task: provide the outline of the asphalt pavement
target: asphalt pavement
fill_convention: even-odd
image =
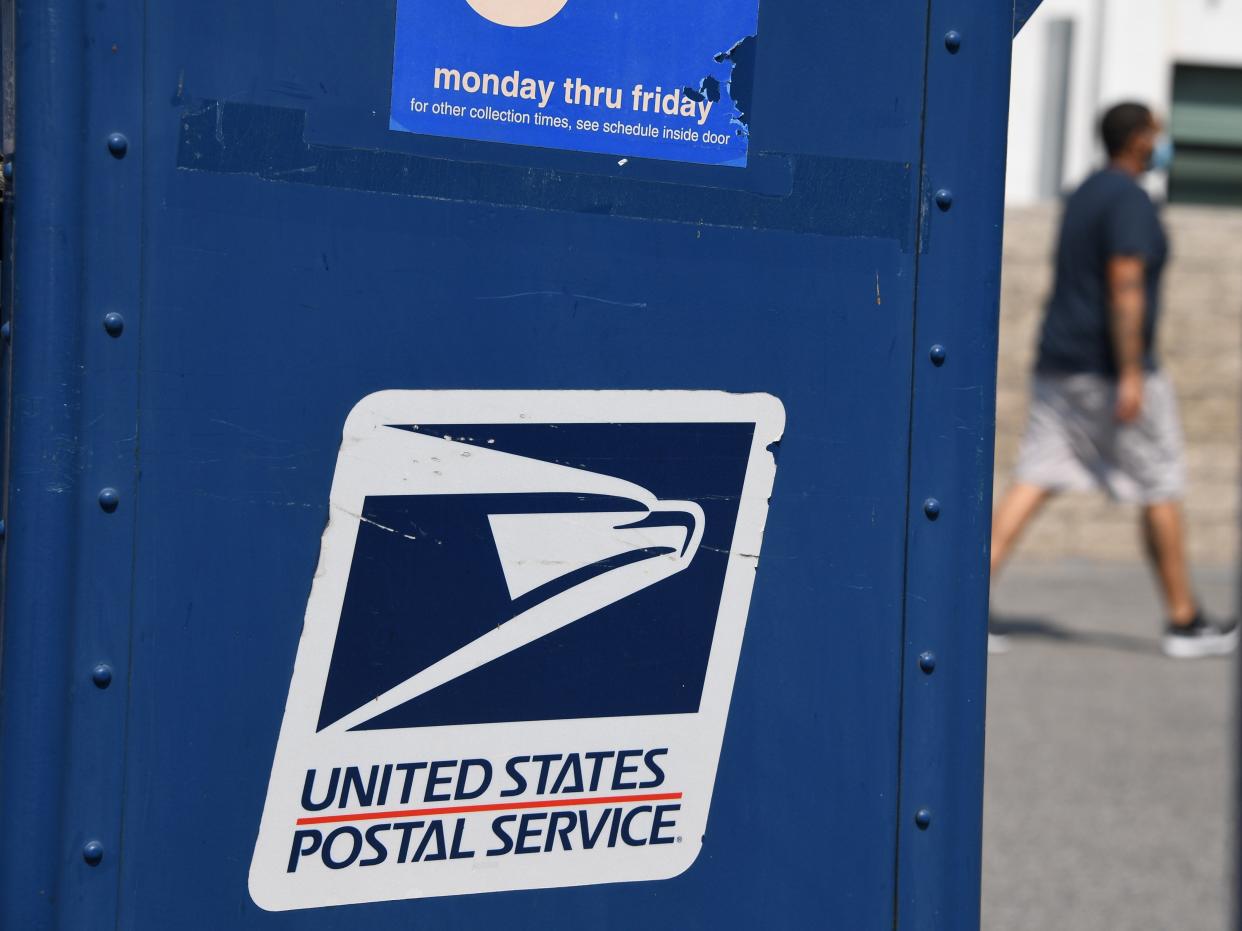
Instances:
[[[1170,660],[1159,653],[1160,612],[1152,582],[1142,566],[1016,564],[1002,577],[993,594],[993,617],[1009,634],[1010,653],[990,658],[988,703],[982,915],[984,931],[1220,931],[1230,925],[1234,837],[1235,663],[1234,659]],[[1195,573],[1202,601],[1216,613],[1234,613],[1235,574],[1216,569]]]

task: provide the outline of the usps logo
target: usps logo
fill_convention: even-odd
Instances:
[[[283,910],[435,896],[673,878],[691,866],[704,844],[711,798],[776,468],[771,449],[784,432],[784,407],[771,395],[694,391],[387,391],[364,398],[347,419],[330,496],[330,516],[311,589],[250,873],[250,896],[265,910]]]

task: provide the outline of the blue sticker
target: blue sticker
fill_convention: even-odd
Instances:
[[[621,7],[578,0],[398,0],[390,128],[411,133],[743,168],[747,161],[751,89],[759,0],[720,0],[708,5],[680,0],[636,0]]]

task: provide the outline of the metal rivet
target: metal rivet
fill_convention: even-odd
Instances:
[[[6,161],[3,166],[3,175],[4,179],[9,180],[12,178],[14,169],[13,168],[13,163],[9,161]]]
[[[943,211],[947,211],[953,206],[953,195],[951,191],[947,189],[939,189],[935,195],[935,201],[938,207]]]
[[[86,843],[83,847],[82,852],[83,858],[87,864],[94,866],[98,865],[102,860],[104,853],[103,845],[98,840],[93,840]]]
[[[119,493],[115,488],[107,487],[100,491],[98,498],[100,506],[105,512],[110,513],[114,512],[117,508],[119,504]]]
[[[111,683],[113,676],[112,668],[108,664],[101,663],[94,667],[92,671],[92,681],[99,689],[106,689]]]
[[[117,158],[122,158],[127,154],[129,142],[127,138],[123,133],[115,132],[109,135],[107,139],[107,146],[110,153]]]
[[[114,312],[108,312],[103,319],[103,325],[106,331],[110,336],[115,337],[120,336],[124,328],[124,318],[120,313]]]
[[[11,340],[11,323],[6,321],[6,322],[0,325],[0,337],[7,345]]]
[[[956,54],[960,49],[962,41],[962,35],[956,30],[950,30],[945,34],[944,43],[947,50],[952,54]]]
[[[934,521],[940,516],[941,510],[940,502],[934,498],[929,498],[924,502],[923,509],[927,518]]]
[[[930,810],[926,808],[920,808],[915,815],[915,822],[920,830],[926,830],[930,825],[932,818],[932,814]]]
[[[946,360],[946,351],[944,345],[936,344],[931,347],[929,354],[930,359],[934,365],[938,367],[943,365]]]
[[[922,671],[927,674],[931,674],[935,670],[936,664],[936,659],[935,654],[929,651],[921,654],[919,658],[919,665]]]

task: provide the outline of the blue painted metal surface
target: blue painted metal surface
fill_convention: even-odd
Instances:
[[[117,928],[684,927],[968,928],[977,925],[988,523],[1006,90],[1013,8],[955,0],[871,4],[763,0],[755,65],[750,167],[722,169],[398,134],[387,129],[394,7],[330,3],[94,5],[18,0],[18,143],[5,220],[6,419],[3,662],[0,684],[0,926]],[[364,395],[387,388],[704,388],[776,394],[788,420],[702,855],[677,879],[268,913],[251,902],[246,881],[346,416]]]
[[[1015,0],[1014,5],[1013,28],[1013,35],[1016,35],[1030,19],[1041,4],[1043,0]]]
[[[1007,124],[1010,23],[999,9],[963,0],[943,0],[932,5],[925,105],[924,174],[929,190],[954,190],[951,208],[932,207],[918,264],[915,328],[915,351],[910,449],[910,488],[913,501],[934,493],[941,505],[935,521],[911,507],[908,537],[904,644],[898,928],[974,927],[978,920],[982,800],[983,688],[986,671],[987,560],[991,509],[995,371],[1005,153],[994,137]],[[926,675],[915,658],[930,648],[940,658],[933,675]],[[958,48],[934,40],[951,32],[962,36]],[[915,822],[921,809],[933,813],[926,829]]]

